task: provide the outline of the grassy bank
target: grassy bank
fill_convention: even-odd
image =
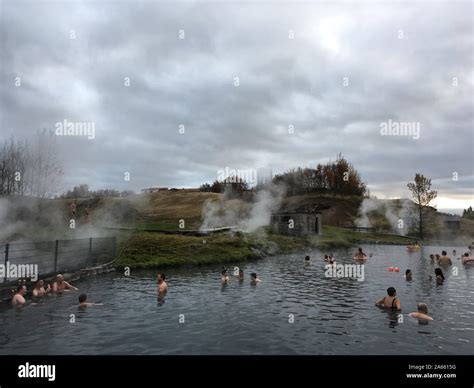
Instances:
[[[240,233],[228,234],[216,234],[203,237],[188,236],[138,231],[123,239],[120,246],[116,267],[128,266],[135,268],[145,268],[222,263],[251,260],[277,254],[303,251],[314,248],[324,249],[334,247],[348,246],[366,243],[391,244],[408,244],[412,240],[399,236],[387,235],[379,233],[359,233],[346,229],[328,226],[323,228],[323,236],[299,237],[291,237],[269,233],[264,230],[251,234]]]

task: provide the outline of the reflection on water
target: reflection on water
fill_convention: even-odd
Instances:
[[[221,284],[221,266],[167,270],[168,295],[156,295],[156,271],[133,271],[130,277],[124,277],[120,273],[89,278],[77,283],[81,293],[86,293],[91,301],[105,305],[77,309],[77,292],[48,296],[19,309],[4,306],[0,311],[0,354],[472,354],[474,339],[474,267],[464,267],[457,259],[452,260],[459,273],[455,276],[451,268],[444,268],[445,284],[437,284],[434,275],[436,264],[430,261],[429,254],[440,252],[440,247],[424,247],[420,252],[408,253],[403,246],[365,246],[363,250],[374,254],[366,264],[364,281],[347,278],[325,278],[323,252],[312,252],[310,264],[304,262],[304,254],[279,256],[245,264],[231,263],[244,269],[245,279],[241,281],[231,274],[229,284]],[[374,302],[385,296],[389,286],[395,287],[402,307],[401,312],[376,308]],[[426,303],[434,320],[426,324],[408,316],[420,302]],[[333,251],[338,263],[351,263],[354,249]],[[255,271],[262,282],[251,286],[249,275]],[[412,281],[404,279],[405,269],[412,269]],[[388,267],[399,267],[399,272],[389,271]],[[76,319],[71,324],[71,313]],[[454,247],[444,247],[450,252]],[[463,247],[455,247],[461,253]]]

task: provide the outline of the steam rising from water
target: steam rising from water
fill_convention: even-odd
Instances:
[[[263,226],[270,225],[271,216],[274,211],[278,210],[284,197],[285,189],[281,186],[272,185],[267,189],[258,191],[256,195],[255,202],[251,204],[245,204],[238,200],[230,200],[220,199],[216,201],[206,201],[203,206],[203,221],[200,230],[204,230],[212,228],[231,226],[237,227],[241,231],[250,233]]]
[[[409,199],[399,199],[400,206],[395,206],[394,201],[380,200],[372,198],[367,199],[364,199],[359,208],[359,216],[355,221],[355,225],[361,227],[376,227],[372,223],[370,217],[371,213],[376,213],[384,217],[390,226],[392,233],[403,235],[406,235],[413,222],[413,213],[414,209],[413,204]]]

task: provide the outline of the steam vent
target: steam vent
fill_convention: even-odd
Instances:
[[[316,205],[311,205],[309,206],[302,206],[292,210],[289,209],[273,213],[271,219],[271,226],[274,233],[289,235],[322,235],[322,220],[321,209]]]

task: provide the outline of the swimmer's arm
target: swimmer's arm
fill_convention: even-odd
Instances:
[[[375,304],[376,306],[380,306],[384,304],[384,302],[385,298],[383,298],[375,302]]]
[[[395,306],[396,304],[396,309],[400,311],[401,309],[401,305],[399,300],[397,300]]]
[[[68,289],[72,289],[76,291],[79,289],[73,286],[67,282],[66,281],[64,282],[66,286]]]

